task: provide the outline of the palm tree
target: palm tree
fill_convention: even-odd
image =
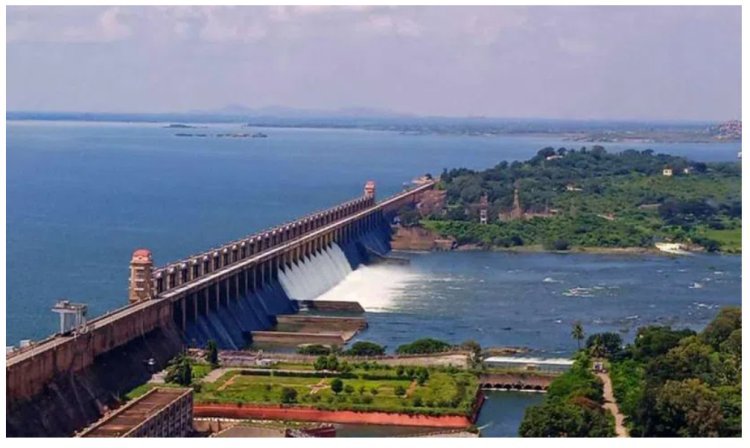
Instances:
[[[573,325],[571,333],[571,336],[577,341],[578,349],[579,351],[581,348],[581,341],[583,340],[585,336],[584,331],[582,325],[580,321],[576,321]]]
[[[590,351],[591,356],[595,358],[603,358],[606,354],[606,350],[603,344],[603,342],[600,336],[597,334],[591,344]]]

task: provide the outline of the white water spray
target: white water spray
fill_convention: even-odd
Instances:
[[[398,308],[400,299],[404,297],[404,293],[409,283],[417,280],[420,275],[410,271],[408,267],[402,266],[378,265],[374,266],[361,266],[356,270],[350,273],[345,279],[330,290],[317,297],[318,300],[342,301],[358,301],[367,312],[386,312]]]
[[[333,243],[330,247],[326,247],[323,251],[316,253],[310,257],[306,257],[295,264],[291,268],[287,267],[279,273],[279,281],[289,297],[298,300],[311,300],[331,289],[343,280],[352,270],[342,250],[337,244]]]
[[[322,251],[299,261],[290,268],[286,267],[279,274],[279,281],[289,297],[298,300],[358,301],[369,312],[384,312],[396,308],[408,282],[416,280],[419,276],[411,271],[408,267],[383,265],[369,266],[361,266],[353,272],[344,252],[334,243]]]

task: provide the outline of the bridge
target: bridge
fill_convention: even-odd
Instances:
[[[335,243],[346,248],[365,237],[368,233],[388,225],[392,216],[404,205],[418,203],[422,194],[434,187],[434,181],[426,181],[417,187],[398,193],[379,202],[375,200],[375,184],[368,181],[363,196],[336,206],[246,237],[160,267],[154,267],[151,252],[146,249],[135,250],[130,266],[129,303],[121,308],[89,321],[86,326],[64,334],[57,334],[6,354],[7,404],[8,410],[20,402],[24,402],[49,389],[49,385],[63,377],[84,372],[88,376],[96,361],[105,356],[116,358],[113,352],[127,345],[129,356],[151,356],[161,366],[191,340],[186,335],[192,331],[197,332],[197,324],[209,316],[213,319],[224,319],[239,302],[255,294],[269,297],[266,291],[278,286],[278,274],[303,260],[321,252]],[[294,301],[286,299],[272,303],[266,298],[266,303],[256,304],[256,311],[268,314],[268,320],[258,319],[257,325],[275,324],[275,315],[296,312]],[[138,361],[127,367],[144,375],[149,373]],[[112,382],[96,377],[99,372],[89,381],[108,385]]]

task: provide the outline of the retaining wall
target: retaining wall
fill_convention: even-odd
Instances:
[[[437,427],[446,428],[468,428],[472,423],[468,417],[457,415],[435,416],[380,412],[363,412],[340,410],[336,411],[315,409],[297,406],[291,407],[260,405],[202,404],[194,404],[194,413],[195,417],[213,417],[247,419],[261,419],[295,421],[304,421],[336,423],[385,425]]]

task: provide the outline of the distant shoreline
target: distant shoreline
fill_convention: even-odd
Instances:
[[[239,125],[243,127],[291,129],[327,129],[395,132],[404,135],[428,135],[478,137],[557,137],[567,142],[587,145],[606,144],[734,144],[741,143],[741,139],[729,138],[723,139],[705,131],[708,126],[715,123],[701,122],[620,121],[529,119],[508,119],[449,117],[342,116],[269,116],[244,114],[176,113],[132,114],[128,113],[18,112],[7,112],[6,122],[15,121],[104,123],[174,123]]]

